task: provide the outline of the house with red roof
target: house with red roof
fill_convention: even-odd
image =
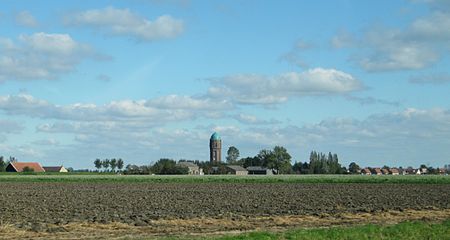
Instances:
[[[6,168],[6,172],[23,172],[25,168],[26,169],[32,169],[34,173],[35,172],[45,172],[44,168],[38,163],[36,162],[11,162]]]

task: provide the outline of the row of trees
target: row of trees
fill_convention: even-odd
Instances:
[[[95,167],[99,172],[103,167],[103,172],[116,172],[116,168],[120,171],[123,169],[124,165],[124,163],[122,159],[120,158],[116,159],[116,158],[102,160],[97,158],[94,162]]]
[[[241,158],[241,159],[235,162],[235,164],[243,166],[245,168],[251,166],[260,166],[265,167],[271,169],[275,169],[279,173],[287,174],[292,172],[291,159],[291,155],[287,151],[287,149],[281,146],[275,146],[272,150],[266,149],[261,150],[256,156],[252,157]]]
[[[248,157],[239,159],[239,150],[233,146],[228,149],[226,159],[227,164],[223,163],[218,163],[202,162],[197,160],[189,161],[201,167],[205,174],[225,174],[228,172],[227,165],[239,165],[245,168],[252,166],[260,166],[270,169],[274,169],[277,173],[282,174],[300,173],[297,167],[302,166],[302,173],[341,173],[341,168],[336,154],[333,155],[329,154],[330,157],[326,158],[324,154],[315,152],[312,153],[310,163],[297,163],[292,166],[291,163],[291,156],[288,152],[287,149],[281,146],[276,146],[272,149],[263,149],[255,157]],[[127,165],[124,171],[124,174],[188,174],[188,168],[180,166],[175,160],[164,158],[151,165],[144,165],[140,166],[134,165]],[[188,160],[181,160],[178,162],[186,161]]]
[[[340,164],[338,158],[337,154],[332,154],[330,151],[327,155],[323,153],[312,151],[310,155],[309,163],[307,162],[301,163],[303,162],[297,162],[292,166],[293,172],[300,174],[338,174],[347,173],[347,169]]]
[[[183,167],[177,164],[178,163],[174,160],[165,158],[162,158],[152,165],[148,165],[139,166],[130,164],[126,166],[124,173],[125,174],[154,174],[171,175],[188,174],[188,169],[187,167]]]
[[[341,165],[337,154],[330,152],[327,154],[321,152],[311,151],[309,161],[301,162],[296,162],[291,166],[291,156],[283,146],[276,146],[272,149],[262,149],[256,156],[252,157],[239,158],[240,152],[236,147],[232,146],[227,150],[226,163],[214,163],[198,161],[199,160],[190,161],[202,168],[205,174],[225,174],[228,172],[227,165],[239,165],[245,168],[252,166],[259,166],[274,170],[280,174],[344,174],[348,173],[353,174],[359,174],[361,169],[357,163],[353,162],[347,168]],[[131,164],[127,165],[123,172],[125,174],[188,174],[188,168],[180,166],[174,159],[162,158],[153,164],[140,166]],[[117,167],[118,171],[122,171],[123,163],[122,159],[114,159],[94,160],[94,164],[98,172],[102,169],[106,172],[115,172]],[[437,173],[437,170],[431,167],[427,167],[429,174]],[[180,162],[189,160],[180,160]],[[426,167],[424,164],[421,168]],[[390,168],[386,166],[382,168]],[[445,167],[450,169],[450,166]]]

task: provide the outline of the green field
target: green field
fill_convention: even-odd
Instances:
[[[413,222],[405,222],[393,225],[386,226],[376,225],[372,224],[368,225],[348,227],[339,227],[323,228],[303,229],[293,230],[282,232],[254,232],[236,235],[232,235],[217,237],[182,238],[162,238],[166,240],[173,239],[197,239],[220,240],[242,240],[246,239],[255,240],[273,240],[284,239],[288,240],[292,239],[303,240],[323,240],[327,239],[342,240],[356,239],[361,240],[378,239],[389,240],[387,239],[404,240],[412,240],[433,239],[446,240],[450,239],[450,219],[441,223]]]
[[[395,184],[399,183],[406,184],[450,184],[450,176],[440,175],[417,175],[395,176],[374,176],[352,175],[294,175],[258,176],[243,176],[221,175],[190,176],[184,175],[171,176],[153,175],[130,175],[96,174],[35,174],[3,173],[0,176],[0,182],[81,182],[114,183],[118,182],[125,183],[390,183]]]

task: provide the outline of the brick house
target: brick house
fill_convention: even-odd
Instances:
[[[383,174],[380,168],[373,168],[372,170],[372,174],[375,175],[382,175]]]
[[[364,175],[371,175],[372,174],[370,170],[367,168],[365,168],[361,170],[361,174]]]

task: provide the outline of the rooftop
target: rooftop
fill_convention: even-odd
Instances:
[[[178,163],[180,166],[189,167],[194,167],[198,168],[199,166],[192,162],[183,161]]]
[[[27,167],[34,170],[34,172],[45,172],[45,171],[39,163],[35,162],[13,162],[9,164],[18,172],[23,172],[24,168]]]
[[[231,165],[227,166],[227,167],[235,171],[246,171],[248,170],[242,167],[243,166],[235,165]]]
[[[211,136],[210,140],[221,140],[220,135],[216,132],[214,132]]]

